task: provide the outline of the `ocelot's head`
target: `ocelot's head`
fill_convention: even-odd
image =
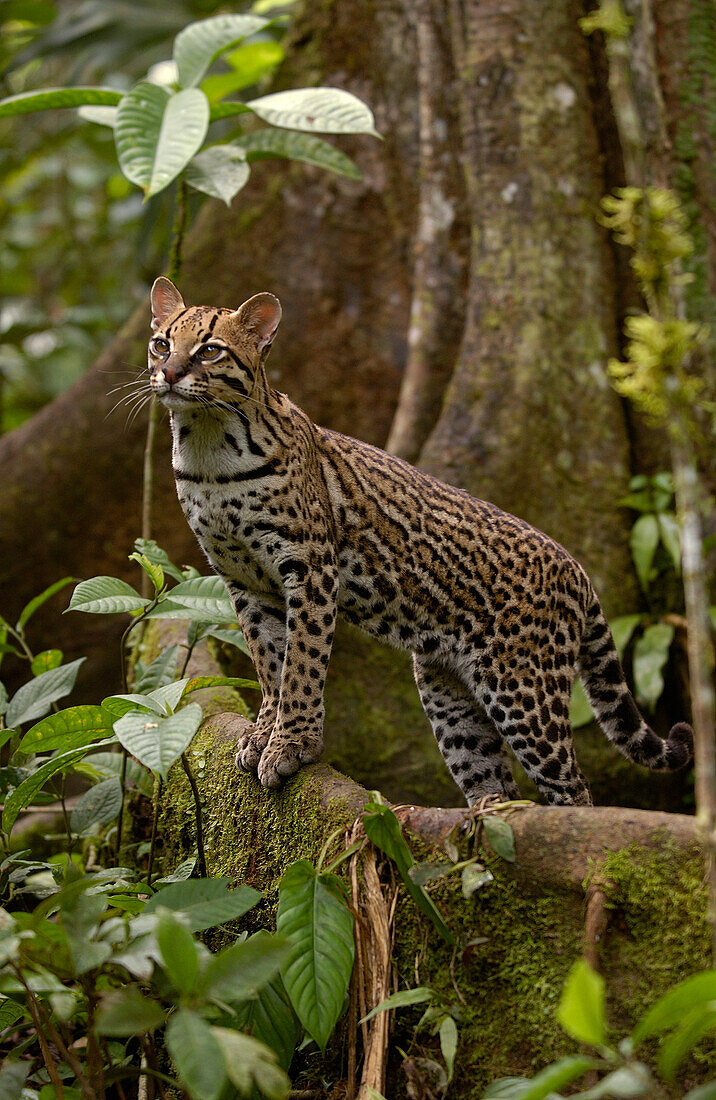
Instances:
[[[186,306],[180,292],[168,278],[160,277],[154,283],[151,293],[153,335],[148,344],[148,361],[151,388],[164,404],[174,409],[196,405],[219,408],[248,401],[261,402],[268,387],[263,364],[281,319],[281,307],[277,297],[268,293],[256,294],[236,310],[203,306]]]

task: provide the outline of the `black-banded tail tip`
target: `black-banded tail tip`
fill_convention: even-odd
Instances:
[[[693,756],[694,737],[692,727],[683,721],[674,725],[670,730],[667,743],[669,749],[670,763],[673,768],[679,768],[689,763]]]

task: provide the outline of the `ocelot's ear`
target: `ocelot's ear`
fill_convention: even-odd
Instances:
[[[151,326],[153,330],[160,328],[172,314],[185,307],[184,301],[179,291],[168,278],[162,276],[156,279],[152,287],[150,296],[152,311],[152,319]]]
[[[282,309],[278,298],[269,293],[260,293],[247,300],[233,315],[242,328],[249,336],[259,352],[270,345],[278,328],[282,314]]]

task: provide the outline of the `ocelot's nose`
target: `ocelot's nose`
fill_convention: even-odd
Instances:
[[[187,372],[186,367],[180,363],[167,363],[162,369],[166,382],[171,386],[185,376]]]

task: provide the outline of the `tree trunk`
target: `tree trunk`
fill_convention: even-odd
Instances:
[[[343,143],[365,173],[358,183],[298,165],[261,165],[230,209],[209,200],[189,236],[180,284],[187,301],[235,305],[259,290],[272,290],[283,300],[284,320],[270,364],[272,380],[320,423],[415,457],[421,466],[531,521],[561,541],[588,569],[609,612],[635,608],[638,597],[628,552],[629,515],[617,502],[644,455],[641,437],[606,381],[605,359],[617,349],[624,290],[607,240],[595,220],[599,197],[611,182],[613,129],[598,48],[587,48],[577,22],[583,8],[576,1],[476,0],[331,0],[306,5],[296,20],[277,88],[317,82],[348,88],[372,105],[383,143],[360,137]],[[84,379],[23,427],[0,441],[0,578],[4,591],[2,612],[10,619],[35,592],[63,575],[116,574],[137,581],[126,559],[139,528],[143,417],[126,429],[121,411],[108,417],[116,371],[143,364],[150,314],[138,310]],[[455,792],[426,733],[406,661],[347,631],[337,642],[329,685],[327,734],[341,742],[344,766],[372,768],[379,740],[383,776],[408,775],[389,794],[452,802]],[[85,698],[117,685],[116,620],[76,615],[59,618],[60,596],[32,621],[34,646],[59,645],[70,656],[89,653],[83,684]],[[175,559],[200,563],[196,546],[175,502],[165,424],[157,448],[156,538]],[[684,55],[671,45],[662,57],[675,103]],[[429,760],[413,749],[417,738],[431,746]],[[385,742],[374,737],[377,729],[394,731]]]

